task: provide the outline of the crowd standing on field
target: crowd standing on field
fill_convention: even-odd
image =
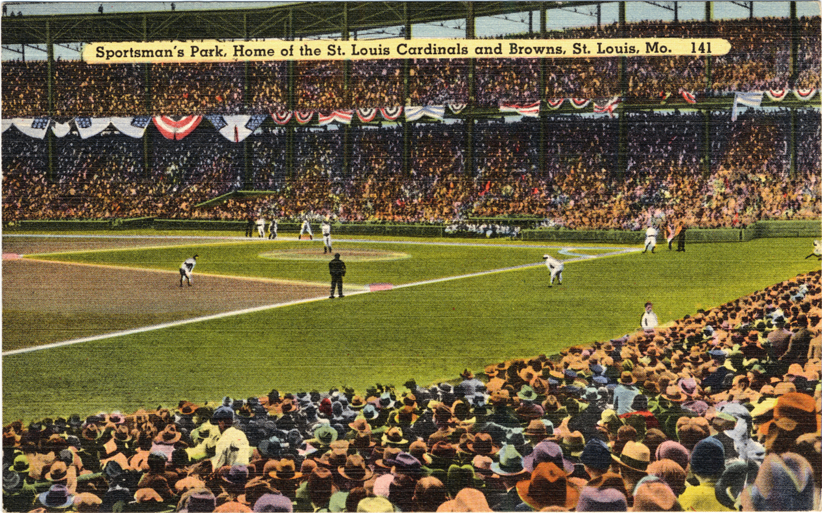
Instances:
[[[268,395],[195,404],[182,399],[175,407],[44,419],[31,422],[10,421],[3,427],[3,504],[6,511],[610,511],[735,511],[818,510],[822,483],[820,361],[822,354],[821,272],[815,270],[712,309],[606,341],[572,347],[558,354],[491,364],[475,374],[468,368],[452,380],[423,387],[411,378],[401,386],[377,384],[365,390],[293,391],[271,390]]]

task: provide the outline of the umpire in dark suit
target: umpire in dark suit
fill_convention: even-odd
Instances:
[[[338,287],[338,297],[343,298],[343,278],[346,272],[346,267],[344,262],[340,258],[340,254],[336,253],[333,260],[329,264],[329,268],[331,276],[331,293],[330,298],[334,298],[335,287]]]

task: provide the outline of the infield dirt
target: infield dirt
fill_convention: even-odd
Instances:
[[[270,280],[213,276],[194,273],[194,285],[179,287],[179,272],[132,269],[20,259],[3,261],[3,351],[7,351],[207,315],[324,296],[328,292],[325,284],[300,284]],[[52,251],[83,250],[158,244],[156,240],[144,244],[104,239],[97,241],[83,240],[79,245],[61,241],[32,239],[10,243],[6,239],[3,248],[22,254],[42,253]]]

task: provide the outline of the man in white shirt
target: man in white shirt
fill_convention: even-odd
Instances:
[[[654,252],[658,231],[652,224],[646,231],[646,237],[645,242],[644,249],[643,253],[647,252],[649,248],[653,254]]]
[[[324,254],[328,253],[333,254],[331,242],[331,227],[330,223],[328,219],[324,219],[321,225],[321,229],[323,238],[324,250]]]
[[[256,226],[259,238],[265,238],[265,228],[266,222],[264,218],[261,217],[256,220]]]
[[[198,255],[195,254],[193,257],[186,260],[182,263],[179,270],[180,274],[180,286],[182,288],[184,279],[188,281],[188,286],[192,286],[192,271],[195,266]]]
[[[647,302],[645,305],[645,311],[642,316],[641,321],[641,325],[642,329],[647,330],[652,330],[658,326],[658,319],[652,308],[653,306],[651,302]]]
[[[543,259],[545,260],[546,266],[551,273],[550,282],[549,286],[553,286],[554,279],[557,278],[558,280],[558,284],[561,285],[562,283],[562,272],[564,269],[564,264],[560,261],[548,254],[544,254]]]
[[[302,240],[302,235],[307,232],[309,236],[310,240],[313,240],[313,234],[308,217],[306,215],[303,220],[298,238],[298,240]]]

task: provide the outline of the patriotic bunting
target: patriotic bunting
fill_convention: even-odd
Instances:
[[[766,94],[770,100],[775,102],[779,102],[785,99],[789,91],[787,90],[767,90]]]
[[[107,128],[111,122],[109,118],[76,117],[74,121],[80,135],[82,139],[86,139],[98,134]]]
[[[306,124],[310,122],[314,115],[314,111],[295,111],[294,114],[296,119],[299,124]]]
[[[593,109],[594,113],[608,113],[610,117],[613,117],[613,113],[616,107],[620,104],[622,100],[618,97],[614,97],[606,102],[605,104],[600,105],[595,103]]]
[[[403,107],[398,106],[396,107],[391,107],[379,108],[380,112],[384,119],[390,121],[394,121],[398,119],[401,115],[403,111]]]
[[[205,115],[204,118],[208,120],[212,125],[212,126],[219,131],[228,125],[227,124],[221,115]]]
[[[457,114],[458,114],[464,110],[467,106],[467,104],[461,104],[452,103],[448,104],[448,106],[452,113]]]
[[[60,138],[64,137],[70,133],[71,126],[71,122],[60,123],[55,121],[52,125],[52,131],[56,137]]]
[[[376,118],[377,112],[378,112],[376,108],[370,108],[366,109],[357,109],[357,116],[360,121],[364,123],[368,123],[372,121]]]
[[[148,125],[151,121],[151,116],[138,116],[134,117],[113,117],[109,119],[114,128],[124,135],[134,138],[142,138]]]
[[[560,108],[564,102],[566,100],[562,99],[549,99],[548,101],[547,99],[548,108],[552,110],[556,110]]]
[[[692,104],[696,104],[697,102],[695,95],[683,89],[680,89],[679,91],[681,95],[685,100],[688,103]]]
[[[3,131],[5,131],[12,126],[14,126],[22,133],[30,137],[40,139],[44,139],[50,122],[49,118],[12,118],[8,119],[3,119]]]
[[[591,101],[590,99],[571,98],[570,100],[574,108],[579,109],[585,108]]]
[[[277,112],[278,113],[272,113],[271,116],[275,123],[279,125],[284,125],[288,123],[292,117],[294,113],[290,112],[281,113]]]
[[[499,104],[500,112],[516,112],[523,116],[534,117],[538,117],[540,108],[540,102],[539,101],[529,104],[522,105],[516,104]]]
[[[332,122],[336,121],[343,124],[350,124],[353,116],[353,111],[349,110],[336,110],[338,111],[333,111],[329,114],[325,114],[321,113],[318,114],[318,125],[326,125]]]
[[[157,116],[153,118],[155,125],[164,137],[171,140],[181,140],[192,132],[198,126],[202,119],[200,115],[184,116],[179,121],[167,116]]]
[[[443,119],[445,112],[445,106],[410,106],[405,108],[406,118],[407,121],[415,121],[421,119],[424,115],[439,120]]]
[[[805,89],[807,90],[799,89],[794,90],[794,94],[799,100],[804,101],[808,101],[817,93],[817,89]]]

